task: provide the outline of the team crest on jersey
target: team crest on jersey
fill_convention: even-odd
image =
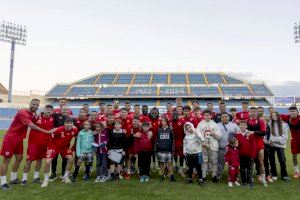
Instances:
[[[64,132],[61,132],[61,136],[62,138],[66,136],[65,135]]]
[[[9,156],[10,152],[8,151],[6,151],[5,154],[7,156]]]
[[[180,123],[179,121],[178,125],[182,125],[181,121]]]

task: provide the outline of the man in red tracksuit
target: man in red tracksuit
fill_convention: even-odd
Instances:
[[[227,151],[225,155],[225,164],[228,165],[228,186],[232,188],[234,183],[236,186],[240,186],[240,185],[237,180],[237,179],[239,172],[240,160],[239,162],[238,142],[237,138],[233,137],[229,139],[229,144],[227,147]]]

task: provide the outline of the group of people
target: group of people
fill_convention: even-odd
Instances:
[[[84,175],[84,181],[90,180],[93,163],[96,162],[96,171],[95,182],[115,181],[123,178],[128,180],[137,172],[140,182],[148,182],[151,175],[151,169],[159,169],[160,181],[167,179],[174,183],[175,179],[174,173],[178,173],[183,177],[187,177],[187,183],[192,184],[197,177],[197,184],[204,185],[207,175],[211,173],[213,183],[219,182],[224,174],[224,167],[228,166],[228,187],[240,186],[238,178],[239,174],[242,186],[254,187],[253,168],[255,166],[258,181],[267,188],[268,184],[278,179],[276,167],[275,154],[277,155],[280,166],[280,173],[282,181],[289,181],[286,165],[285,151],[290,133],[291,133],[291,151],[293,156],[294,172],[294,178],[300,178],[297,160],[297,156],[300,152],[300,117],[296,106],[290,107],[287,115],[280,114],[271,106],[266,113],[263,107],[250,107],[247,101],[242,103],[242,112],[237,112],[236,108],[231,108],[228,113],[225,102],[219,102],[219,113],[214,112],[214,107],[213,103],[208,103],[206,110],[201,110],[198,100],[192,101],[192,106],[182,106],[182,99],[178,98],[175,103],[166,103],[166,112],[161,114],[155,106],[149,110],[147,105],[134,105],[133,108],[128,100],[121,109],[119,100],[114,100],[112,104],[99,103],[99,110],[89,111],[89,104],[84,104],[80,110],[78,116],[74,116],[65,99],[59,99],[60,108],[55,108],[51,105],[46,105],[43,112],[37,113],[40,103],[39,99],[32,99],[29,108],[18,111],[10,127],[4,136],[0,153],[3,159],[0,169],[1,187],[3,191],[11,189],[6,177],[10,160],[14,155],[15,159],[11,172],[10,184],[20,184],[25,187],[28,183],[28,175],[30,171],[32,162],[35,161],[33,182],[40,183],[42,187],[47,187],[49,183],[57,179],[58,154],[62,157],[61,176],[62,181],[66,183],[76,182],[82,162],[85,166]],[[21,181],[16,175],[23,157],[23,141],[29,132],[27,150],[27,156]],[[43,159],[45,163],[43,180],[39,177]],[[74,171],[70,172],[73,166]]]

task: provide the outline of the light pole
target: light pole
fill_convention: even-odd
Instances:
[[[15,48],[15,44],[17,44],[25,46],[26,44],[27,31],[26,26],[23,26],[15,24],[8,22],[3,21],[1,22],[0,23],[0,39],[1,41],[11,43],[11,50],[10,69],[9,84],[8,103],[11,103],[12,97],[12,90],[13,74],[14,56]]]
[[[295,43],[300,43],[300,22],[296,23],[295,22],[294,29],[294,33]]]

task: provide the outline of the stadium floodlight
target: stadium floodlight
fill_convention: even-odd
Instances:
[[[296,23],[295,22],[294,29],[294,33],[295,43],[300,43],[300,22]]]
[[[11,52],[10,67],[9,86],[8,102],[11,103],[12,97],[12,90],[13,72],[14,58],[15,48],[15,44],[26,46],[27,30],[26,26],[23,26],[8,22],[3,21],[1,22],[0,23],[0,41],[11,43]]]

